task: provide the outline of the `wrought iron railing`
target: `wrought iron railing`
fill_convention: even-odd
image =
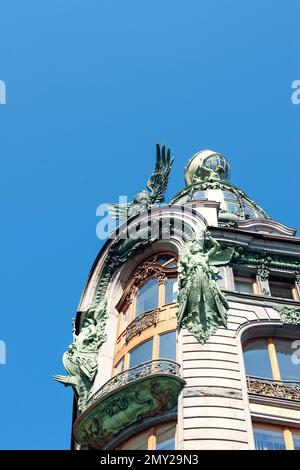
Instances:
[[[259,377],[247,376],[247,381],[248,393],[257,395],[290,400],[300,400],[300,381],[280,381],[269,379]]]
[[[180,368],[179,364],[171,360],[163,359],[148,361],[137,366],[122,372],[118,374],[108,381],[93,395],[90,398],[87,402],[85,408],[89,407],[96,401],[100,398],[106,395],[112,391],[129,383],[144,377],[157,374],[167,374],[175,376],[180,377]]]
[[[159,309],[155,309],[151,311],[138,316],[128,325],[124,332],[125,336],[125,342],[126,344],[134,337],[141,334],[144,330],[152,326],[156,326],[158,322],[159,316]]]

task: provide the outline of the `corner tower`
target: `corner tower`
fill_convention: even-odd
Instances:
[[[240,449],[300,449],[300,374],[295,349],[295,340],[300,337],[300,241],[294,229],[275,221],[240,189],[229,182],[230,169],[227,159],[219,153],[207,150],[195,154],[185,168],[185,186],[167,205],[163,204],[172,162],[169,150],[157,145],[156,164],[145,190],[139,192],[130,204],[110,205],[110,211],[121,223],[101,249],[91,271],[81,299],[73,332],[73,341],[62,360],[69,375],[54,377],[59,381],[74,388],[75,396],[75,412],[73,426],[74,446],[79,449],[163,450]]]

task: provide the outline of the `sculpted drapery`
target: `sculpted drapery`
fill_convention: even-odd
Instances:
[[[178,300],[179,304],[178,319],[178,324],[184,326],[197,338],[200,343],[204,343],[216,330],[220,326],[227,327],[227,312],[229,307],[225,295],[221,292],[217,282],[218,269],[215,266],[225,265],[230,262],[234,252],[231,248],[221,251],[219,243],[213,238],[209,232],[206,232],[205,237],[206,242],[210,245],[206,250],[199,241],[195,240],[190,241],[184,245],[180,253],[179,272],[179,293]]]

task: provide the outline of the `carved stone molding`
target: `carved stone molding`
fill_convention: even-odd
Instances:
[[[285,306],[277,307],[272,307],[280,313],[280,315],[282,323],[296,326],[300,325],[300,308],[293,307],[289,306]]]
[[[247,381],[248,393],[258,395],[289,400],[300,400],[300,382],[282,382],[264,379],[253,377],[247,377]]]

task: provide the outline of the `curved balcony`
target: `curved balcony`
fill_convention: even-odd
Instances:
[[[271,398],[289,400],[300,400],[300,381],[278,381],[271,379],[261,378],[259,377],[247,376],[247,380],[248,394],[253,395],[262,396]]]
[[[100,450],[114,436],[126,428],[143,419],[171,410],[176,407],[179,394],[185,383],[180,376],[180,366],[174,361],[163,359],[159,359],[147,362],[118,374],[103,385],[88,401],[84,411],[75,422],[73,431],[76,441],[82,445],[88,445]]]

